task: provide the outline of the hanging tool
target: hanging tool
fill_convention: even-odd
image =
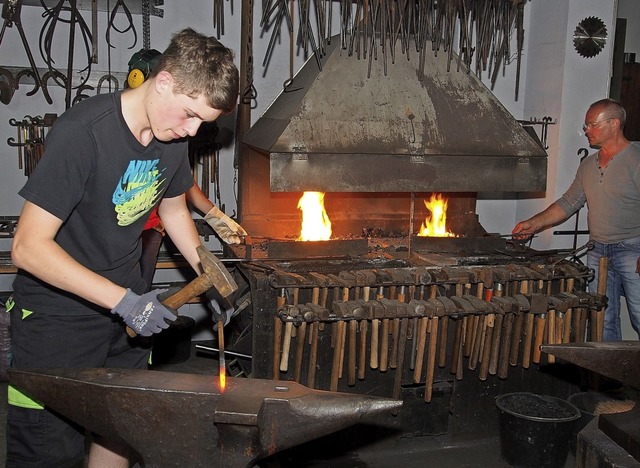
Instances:
[[[91,59],[91,63],[98,64],[98,44],[97,40],[98,22],[98,0],[91,0]]]
[[[237,169],[240,165],[241,151],[242,145],[240,144],[245,134],[251,126],[251,110],[257,106],[257,92],[253,84],[253,0],[242,0],[241,13],[241,35],[239,73],[239,88],[241,91],[241,98],[237,110],[234,136],[235,140],[234,151],[233,167]],[[212,174],[212,179],[216,180],[216,190],[218,190],[219,184],[216,178],[216,174]],[[217,172],[218,165],[217,160],[212,166]]]
[[[12,147],[17,147],[19,160],[18,161],[19,170],[24,168],[24,175],[29,176],[37,164],[44,153],[44,146],[46,134],[57,118],[57,114],[45,114],[44,118],[39,116],[35,117],[27,116],[21,121],[14,119],[9,119],[9,124],[17,128],[17,142],[13,137],[7,138],[7,144]]]
[[[3,25],[0,31],[0,43],[1,45],[6,28],[15,25],[20,35],[31,69],[31,74],[36,84],[36,88],[42,88],[43,94],[48,104],[52,104],[52,100],[46,89],[42,86],[41,79],[25,34],[22,24],[20,16],[22,4],[22,0],[4,0],[2,10]],[[6,91],[2,93],[2,102],[6,104],[11,100],[13,93],[12,91],[9,96]],[[15,81],[13,90],[17,89],[17,81]],[[1,74],[6,77],[6,73]]]
[[[46,19],[40,31],[39,44],[41,55],[50,70],[43,75],[42,82],[44,89],[48,79],[53,77],[57,84],[65,88],[66,92],[65,103],[68,109],[71,104],[71,89],[80,87],[86,84],[91,74],[92,56],[92,42],[91,31],[77,8],[77,0],[69,0],[69,6],[65,6],[66,0],[60,0],[53,8],[44,7],[43,15]],[[70,24],[68,44],[67,67],[65,75],[54,67],[55,61],[52,54],[53,49],[54,37],[58,22]],[[77,25],[84,44],[87,66],[77,71],[76,75],[83,76],[74,88],[72,75],[75,51],[75,31]],[[69,19],[60,18],[62,12],[69,12]]]
[[[132,15],[124,0],[116,0],[116,3],[110,14],[110,18],[108,24],[106,34],[106,42],[110,48],[115,48],[111,41],[111,29],[121,34],[131,31],[133,35],[133,44],[127,49],[133,49],[137,43],[137,32],[134,25]],[[127,22],[126,27],[120,28],[115,25],[116,16],[120,8],[125,15]]]

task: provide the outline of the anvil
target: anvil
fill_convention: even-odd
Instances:
[[[9,370],[10,383],[44,405],[99,435],[126,443],[138,453],[147,467],[173,466],[242,467],[251,466],[258,460],[290,447],[318,438],[355,424],[366,415],[391,411],[402,406],[402,401],[372,396],[310,389],[295,382],[257,379],[229,378],[224,393],[218,389],[218,375],[192,374],[145,370],[92,368],[88,369],[49,369]]]
[[[640,341],[613,341],[611,342],[597,342],[575,343],[555,345],[542,345],[541,350],[566,361],[596,372],[602,375],[619,381],[636,389],[640,389]],[[630,410],[622,413],[600,414],[598,422],[598,428],[640,462],[640,426],[638,422],[640,418],[640,402],[636,402],[635,406]]]

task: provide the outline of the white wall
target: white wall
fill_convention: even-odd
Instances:
[[[617,17],[627,19],[627,25],[625,37],[625,45],[624,52],[636,53],[636,61],[640,61],[640,27],[638,26],[640,22],[640,5],[637,0],[619,0],[618,7]]]

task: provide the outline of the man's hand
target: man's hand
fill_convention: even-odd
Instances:
[[[222,299],[214,288],[210,288],[205,294],[208,301],[207,304],[213,315],[214,329],[216,329],[219,322],[222,321],[225,327],[234,315],[235,310],[231,304],[227,299]]]
[[[177,312],[162,304],[161,300],[158,296],[167,291],[166,289],[159,289],[153,290],[142,295],[138,295],[128,288],[126,294],[116,306],[110,312],[121,316],[125,323],[139,335],[144,336],[149,336],[169,327],[169,323],[177,319]]]
[[[512,232],[512,236],[516,239],[521,240],[525,240],[535,234],[537,230],[536,226],[533,222],[529,220],[524,221],[520,222],[513,228]]]
[[[214,206],[204,217],[204,219],[220,237],[225,242],[228,244],[238,244],[242,242],[243,237],[247,236],[247,232],[237,223],[218,208]]]

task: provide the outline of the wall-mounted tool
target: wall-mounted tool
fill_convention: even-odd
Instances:
[[[9,119],[9,124],[17,129],[17,141],[12,137],[8,138],[7,145],[18,148],[18,165],[20,170],[24,169],[24,173],[28,178],[44,153],[44,145],[46,134],[57,118],[57,114],[45,114],[44,118],[39,116],[35,117],[27,116],[21,121],[14,119]]]
[[[22,0],[4,0],[2,10],[3,25],[0,31],[0,43],[1,45],[6,28],[15,25],[19,33],[31,68],[28,74],[32,76],[36,85],[35,89],[29,95],[34,94],[38,89],[42,88],[43,94],[46,100],[50,105],[53,102],[45,87],[42,86],[41,79],[32,54],[22,25],[20,16],[22,4]],[[7,80],[5,81],[0,80],[0,102],[8,104],[18,86],[18,80]],[[0,74],[7,79],[11,73],[4,68]]]
[[[111,12],[106,34],[106,41],[109,47],[114,47],[111,42],[111,29],[122,34],[131,31],[133,35],[133,43],[128,49],[133,49],[137,43],[137,32],[134,25],[131,11],[123,0],[116,0],[115,6]],[[127,25],[123,28],[116,26],[115,21],[117,13],[120,8],[127,18]]]
[[[596,17],[587,17],[578,24],[574,32],[573,39],[574,46],[577,52],[582,56],[586,58],[594,57],[599,54],[606,44],[607,34],[607,30],[606,26],[602,20]]]

